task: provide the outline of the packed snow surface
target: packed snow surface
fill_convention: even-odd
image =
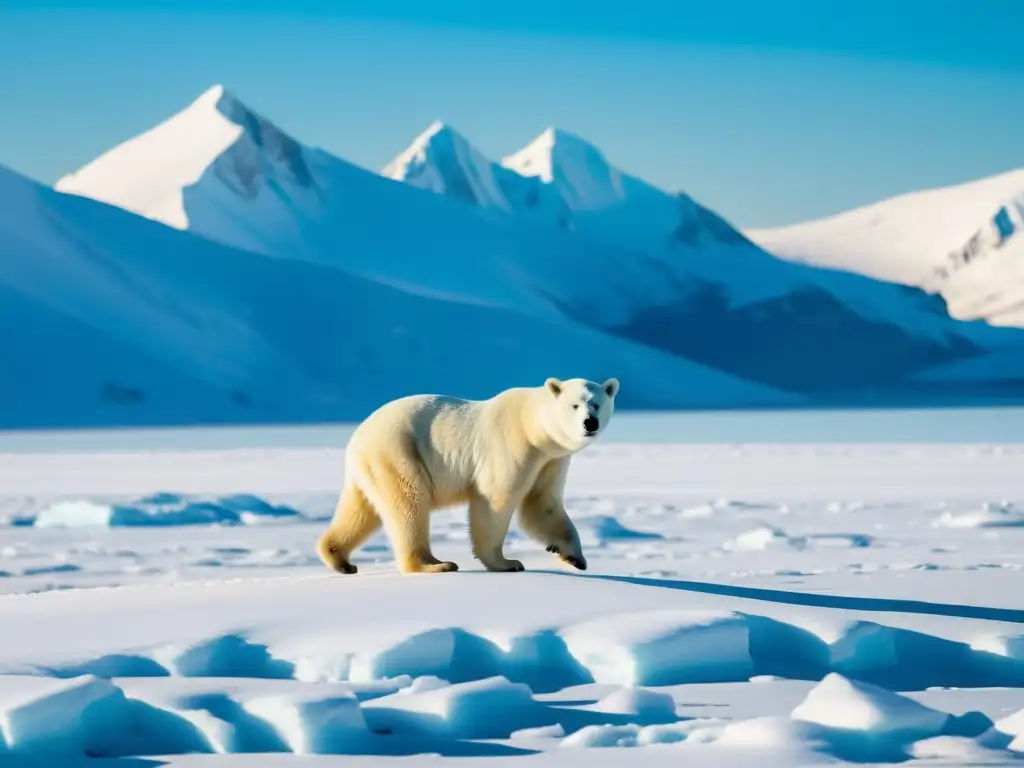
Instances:
[[[555,766],[749,765],[753,755],[766,766],[910,762],[1009,764],[1024,753],[1024,610],[1019,584],[1024,563],[1024,526],[1019,525],[1024,457],[1022,445],[791,444],[712,445],[604,443],[576,457],[566,500],[589,559],[587,572],[569,570],[513,527],[505,552],[525,562],[526,573],[488,574],[469,555],[464,508],[440,512],[431,519],[434,553],[460,563],[459,573],[402,577],[396,572],[387,539],[378,533],[356,554],[360,573],[348,578],[325,572],[312,547],[330,514],[342,479],[343,448],[260,447],[0,454],[0,761],[24,766],[325,766],[342,754],[351,765],[386,766],[403,756],[423,765]]]

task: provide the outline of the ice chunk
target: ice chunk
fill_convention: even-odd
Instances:
[[[388,730],[398,733],[450,738],[507,738],[515,731],[544,724],[545,706],[534,700],[531,690],[525,685],[511,682],[500,675],[477,681],[447,686],[415,693],[398,693],[364,702],[363,713],[370,728],[375,731]]]
[[[954,514],[950,512],[945,512],[933,523],[937,527],[960,528],[983,528],[1024,527],[1024,512],[1011,503],[1007,502],[1000,503],[986,502],[979,509],[960,514]]]
[[[478,680],[499,674],[502,652],[494,643],[460,628],[437,628],[418,633],[382,650],[357,654],[352,657],[349,670],[349,680],[360,682],[405,675],[416,677],[431,676],[457,683]]]
[[[762,525],[741,533],[724,543],[722,547],[725,551],[738,552],[745,552],[762,551],[770,549],[805,549],[805,542],[799,539],[793,539],[782,530],[766,525]]]
[[[8,750],[15,753],[86,754],[91,746],[109,732],[118,730],[119,721],[125,720],[126,700],[122,691],[109,681],[89,675],[60,680],[45,678],[10,676],[0,679],[0,734]]]
[[[1024,634],[999,634],[980,637],[971,642],[971,648],[1015,660],[1024,662]]]
[[[298,512],[290,507],[273,505],[261,498],[247,494],[242,494],[211,499],[191,498],[170,494],[157,494],[127,503],[108,504],[85,500],[67,500],[56,503],[42,510],[33,521],[34,527],[114,527],[254,524],[266,519],[298,517]]]
[[[318,694],[314,685],[311,690],[285,695],[270,695],[254,698],[243,703],[244,710],[268,723],[295,754],[335,754],[349,752],[365,743],[369,732],[358,701],[354,694]]]
[[[153,658],[175,676],[188,677],[243,677],[267,679],[288,679],[293,677],[294,666],[289,662],[273,658],[264,645],[256,644],[237,634],[228,634],[193,644],[173,644],[154,649]]]
[[[849,679],[836,673],[829,673],[792,712],[793,719],[827,727],[909,742],[940,735],[949,719],[948,714],[930,708],[912,699],[874,685]]]
[[[735,612],[711,612],[666,610],[613,615],[570,626],[561,632],[570,652],[591,674],[597,683],[625,685],[667,685],[702,682],[722,682],[747,680],[754,672],[749,646],[748,625],[743,615]]]

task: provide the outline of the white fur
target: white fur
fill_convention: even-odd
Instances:
[[[438,395],[416,395],[393,400],[372,413],[353,433],[346,451],[346,479],[333,520],[318,542],[318,551],[324,563],[338,572],[353,573],[357,570],[349,561],[351,553],[383,523],[402,573],[458,570],[454,563],[440,561],[432,555],[429,542],[429,515],[433,510],[467,502],[473,554],[491,571],[523,570],[522,562],[505,558],[502,549],[513,515],[518,507],[522,529],[562,559],[583,570],[586,566],[577,532],[564,508],[563,493],[571,456],[595,440],[611,420],[619,384],[615,378],[600,384],[582,379],[563,381],[551,378],[541,387],[508,389],[487,400],[473,401]],[[588,417],[599,420],[596,430],[593,423],[583,424]]]

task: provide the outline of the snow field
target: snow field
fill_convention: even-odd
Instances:
[[[1021,527],[999,523],[1020,509],[1024,454],[1018,446],[702,446],[606,444],[580,455],[570,474],[567,503],[592,565],[586,573],[571,571],[513,529],[505,551],[526,563],[526,573],[488,574],[469,558],[464,510],[439,513],[431,520],[434,552],[461,564],[459,573],[401,578],[382,535],[359,552],[360,573],[351,579],[326,573],[311,548],[337,498],[340,450],[270,449],[2,455],[0,459],[0,592],[0,762],[34,767],[88,760],[89,767],[327,765],[334,754],[357,766],[391,765],[401,756],[429,766],[455,757],[492,766],[605,765],[749,765],[752,753],[769,766],[911,761],[1007,763],[1023,752],[1024,608],[1017,585],[1024,558]]]
[[[839,623],[828,609],[785,609],[764,601],[759,614],[711,608],[731,601],[676,590],[670,580],[653,587],[550,572],[500,575],[472,571],[433,579],[381,574],[355,579],[320,577],[9,595],[0,599],[0,621],[20,630],[0,640],[0,697],[5,749],[13,753],[115,756],[187,753],[286,752],[301,754],[487,753],[477,742],[521,738],[532,729],[559,736],[563,747],[636,746],[675,742],[760,746],[795,744],[854,760],[902,754],[909,744],[939,736],[982,737],[1009,750],[1016,725],[994,730],[993,718],[979,712],[956,716],[917,703],[892,689],[1021,685],[1022,661],[968,645],[982,633],[965,620],[938,622],[934,636],[869,621]],[[766,677],[818,681],[788,716],[720,724],[681,715],[673,692],[694,684],[764,680],[749,685],[771,686]],[[590,683],[612,687],[611,693],[587,704],[546,701],[543,695]],[[479,617],[473,626],[449,626],[455,615]],[[831,635],[799,627],[831,625]],[[203,636],[217,624],[235,631]],[[531,610],[539,593],[551,601]],[[494,606],[493,589],[501,592],[503,604]],[[66,642],[73,625],[75,644]]]

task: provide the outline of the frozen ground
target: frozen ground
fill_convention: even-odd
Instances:
[[[460,573],[409,577],[395,575],[387,542],[377,537],[355,558],[361,569],[353,578],[329,575],[311,550],[341,484],[341,448],[277,447],[0,453],[0,710],[0,764],[17,766],[332,765],[345,753],[347,765],[434,765],[459,755],[463,765],[550,766],[786,765],[922,761],[932,764],[1012,764],[1024,753],[1024,444],[653,444],[608,442],[578,456],[570,477],[568,506],[583,536],[590,567],[584,574],[565,570],[538,546],[514,532],[506,552],[527,564],[525,574],[484,574],[469,554],[461,509],[437,515],[433,524],[435,553],[460,563]]]

